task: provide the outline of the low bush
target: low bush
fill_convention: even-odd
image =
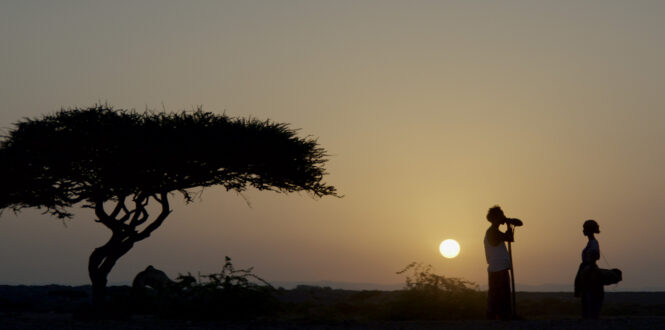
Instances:
[[[457,278],[450,278],[434,273],[431,265],[424,266],[423,264],[414,262],[408,265],[397,274],[407,273],[410,269],[412,275],[406,277],[406,286],[391,304],[390,313],[390,318],[400,320],[409,320],[413,319],[428,320],[483,318],[486,306],[486,293],[480,291],[475,283]]]
[[[154,314],[168,318],[245,320],[266,317],[273,314],[280,305],[274,295],[275,289],[267,282],[252,272],[252,268],[246,269],[236,269],[233,265],[230,258],[226,256],[224,265],[219,273],[199,276],[198,280],[191,275],[180,275],[172,285],[162,290],[145,290],[135,297],[133,303],[135,312]]]

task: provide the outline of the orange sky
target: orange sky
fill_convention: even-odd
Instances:
[[[665,288],[664,248],[665,148],[665,43],[661,42],[665,24],[665,3],[652,1],[512,1],[490,2],[448,1],[146,1],[95,3],[82,1],[3,1],[0,5],[0,127],[5,133],[14,122],[71,106],[86,106],[107,101],[116,107],[176,111],[202,105],[209,111],[290,123],[304,135],[314,135],[330,154],[327,182],[336,186],[346,197],[314,200],[305,195],[246,192],[251,208],[241,196],[218,189],[205,190],[202,200],[191,205],[173,202],[173,212],[162,227],[124,256],[110,275],[110,283],[127,282],[150,263],[175,278],[179,273],[219,271],[226,254],[239,266],[254,266],[256,273],[270,281],[334,281],[384,283],[404,282],[395,272],[413,260],[432,264],[438,273],[486,284],[486,267],[482,246],[487,208],[500,203],[508,216],[522,218],[526,225],[518,230],[514,251],[518,286],[554,283],[571,285],[585,242],[580,230],[583,220],[594,217],[600,224],[601,267],[620,267],[625,273],[619,289]],[[16,216],[6,211],[0,220],[0,284],[37,283],[85,284],[88,253],[105,242],[109,234],[103,226],[92,222],[93,213],[83,209],[65,226],[58,220],[29,210]],[[456,259],[443,259],[438,252],[439,243],[449,237],[459,241],[463,250]]]

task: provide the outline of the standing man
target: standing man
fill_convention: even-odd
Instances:
[[[488,283],[489,281],[487,316],[490,319],[496,319],[507,320],[511,318],[511,297],[509,271],[511,267],[511,259],[508,251],[505,242],[513,242],[514,239],[512,227],[510,225],[504,233],[499,230],[499,226],[509,221],[505,216],[501,208],[497,205],[489,209],[487,215],[487,219],[491,224],[485,233],[484,244],[485,252],[488,265]]]

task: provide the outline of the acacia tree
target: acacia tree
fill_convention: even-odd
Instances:
[[[179,192],[187,202],[192,202],[192,190],[219,184],[227,189],[240,192],[249,187],[280,192],[308,191],[316,197],[337,196],[335,187],[323,182],[326,152],[312,137],[300,138],[287,124],[251,119],[238,119],[202,111],[174,113],[159,113],[116,110],[106,105],[98,105],[88,108],[63,110],[37,119],[26,119],[16,124],[0,144],[0,173],[2,180],[0,191],[0,210],[10,209],[16,212],[26,208],[38,208],[59,218],[72,218],[71,207],[80,206],[93,209],[97,221],[111,230],[109,242],[93,250],[90,256],[88,270],[93,290],[93,305],[99,306],[103,304],[108,275],[119,258],[128,252],[134,244],[150,236],[164,221],[170,213],[169,198]],[[159,214],[149,215],[149,203],[158,205]]]

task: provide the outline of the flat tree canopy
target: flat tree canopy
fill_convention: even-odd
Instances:
[[[66,110],[38,119],[28,119],[18,123],[0,145],[0,156],[2,181],[0,209],[10,208],[16,210],[28,207],[45,208],[51,213],[60,217],[72,216],[66,209],[81,201],[91,206],[101,201],[112,200],[125,196],[180,191],[188,198],[187,189],[221,184],[228,190],[244,191],[249,185],[261,190],[288,192],[304,190],[318,196],[335,195],[335,188],[323,183],[325,152],[313,138],[299,138],[287,124],[251,119],[238,119],[202,111],[175,113],[137,113],[133,111],[115,110],[107,106],[96,106],[91,108]]]
[[[191,201],[190,189],[221,185],[228,190],[243,191],[249,187],[280,192],[307,191],[317,197],[336,195],[336,188],[323,182],[326,152],[312,137],[301,138],[286,124],[254,119],[239,119],[203,111],[172,113],[160,113],[117,110],[103,104],[88,108],[63,110],[37,119],[26,119],[18,123],[0,143],[0,210],[20,211],[25,208],[39,208],[60,218],[72,217],[71,207],[78,205],[95,209],[96,220],[111,229],[113,235],[107,244],[96,249],[90,257],[89,272],[93,285],[93,297],[103,295],[107,275],[117,260],[137,242],[148,237],[161,224],[171,211],[168,204],[169,192],[180,192],[187,201]],[[161,205],[161,213],[150,221],[147,206],[151,200]],[[104,204],[112,204],[110,212]]]

